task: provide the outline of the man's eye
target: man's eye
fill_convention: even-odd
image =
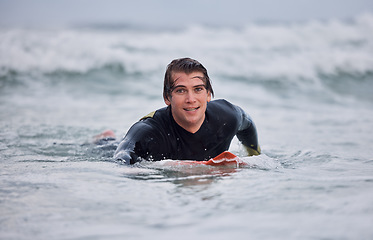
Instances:
[[[175,92],[179,94],[185,93],[185,89],[176,89]]]
[[[196,92],[200,92],[204,90],[204,88],[202,87],[198,87],[193,90]]]

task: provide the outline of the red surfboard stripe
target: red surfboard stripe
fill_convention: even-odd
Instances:
[[[202,164],[213,166],[232,166],[236,165],[238,167],[244,165],[246,165],[246,163],[239,159],[239,157],[232,153],[227,151],[226,151],[207,161],[203,161]]]

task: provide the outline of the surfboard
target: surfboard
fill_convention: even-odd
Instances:
[[[202,161],[201,164],[203,164],[211,166],[234,166],[236,165],[237,167],[241,166],[246,165],[246,163],[242,161],[239,157],[232,153],[228,151],[224,151],[224,152],[213,158],[207,161]]]
[[[247,164],[234,154],[228,151],[224,151],[224,152],[215,157],[210,159],[206,161],[183,160],[166,160],[160,161],[164,163],[162,164],[173,166],[183,166],[187,165],[192,166],[204,165],[208,166],[212,166],[221,167],[219,166],[226,167],[239,167],[243,166]]]

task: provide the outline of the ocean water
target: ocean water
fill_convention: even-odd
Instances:
[[[129,27],[77,27],[53,29],[28,29],[0,28],[0,239],[246,239],[373,239],[373,15],[360,15],[350,21],[333,20],[296,23],[251,23],[235,28],[195,26],[179,29],[152,29]],[[93,136],[107,129],[112,129],[120,139],[132,124],[147,113],[164,106],[162,95],[163,76],[166,66],[172,59],[187,56],[199,60],[208,69],[217,99],[224,98],[246,110],[256,123],[263,155],[247,158],[236,138],[229,149],[249,165],[245,167],[234,168],[169,166],[168,161],[143,163],[132,166],[125,166],[112,160],[113,148],[91,144]]]

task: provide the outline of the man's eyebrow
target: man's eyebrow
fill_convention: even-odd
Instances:
[[[206,87],[206,85],[204,84],[201,84],[193,86],[194,88],[199,87]]]
[[[177,85],[173,87],[173,89],[177,88],[182,87],[186,88],[186,86],[184,85]]]

